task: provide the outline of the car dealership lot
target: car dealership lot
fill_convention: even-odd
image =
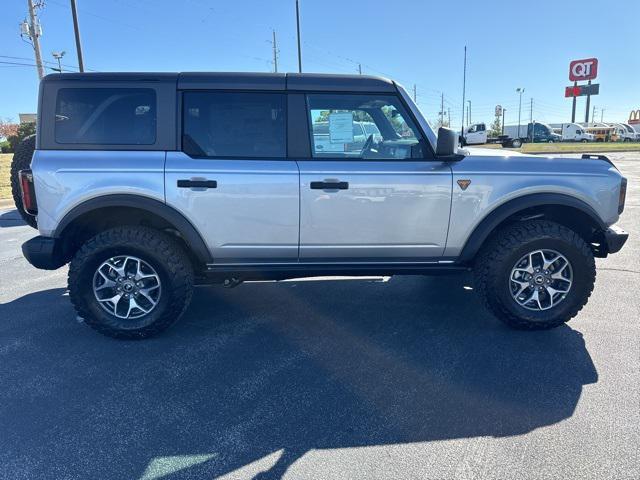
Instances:
[[[15,211],[0,211],[0,478],[309,478],[640,478],[640,269],[640,155],[632,152],[609,155],[629,179],[627,206],[620,225],[631,233],[630,240],[620,253],[598,261],[598,279],[590,303],[570,324],[549,332],[520,332],[509,330],[483,310],[470,285],[468,276],[286,282],[242,285],[232,290],[212,286],[196,290],[192,306],[179,324],[159,338],[138,342],[112,341],[79,324],[65,293],[67,268],[48,273],[34,269],[21,257],[20,244],[36,233],[19,221]]]

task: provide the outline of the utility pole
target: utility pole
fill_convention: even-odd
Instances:
[[[601,123],[603,123],[603,115],[605,110],[606,109],[602,108],[600,114],[601,112]]]
[[[472,101],[468,100],[468,125],[471,125],[471,102]]]
[[[71,8],[73,20],[74,28],[75,39],[78,61],[79,72],[84,72],[84,65],[80,34],[77,13],[76,0],[71,0]]]
[[[41,27],[36,12],[36,8],[40,8],[42,5],[41,3],[35,4],[33,0],[28,0],[29,20],[28,24],[26,21],[21,25],[21,36],[26,36],[31,40],[34,49],[37,71],[40,81],[44,76],[44,70],[39,39],[42,34]]]
[[[465,107],[466,85],[466,75],[467,53],[467,48],[465,44],[464,51],[464,59],[463,82],[463,90],[462,107],[462,111],[461,130],[460,135],[463,136],[464,130],[464,119]]]
[[[441,103],[440,116],[441,120],[440,125],[443,126],[444,126],[444,113],[445,115],[444,106],[444,95],[442,91],[441,93]]]
[[[359,75],[362,75],[362,68],[361,63],[358,63],[358,69]]]
[[[296,15],[297,37],[297,42],[298,64],[298,69],[299,73],[302,73],[302,62],[301,49],[300,26],[299,1],[299,0],[296,0]]]
[[[413,86],[413,97],[414,103],[418,104],[417,103],[417,88],[415,83]]]
[[[594,105],[592,110],[591,121],[593,123],[595,123],[595,118],[596,106]],[[588,111],[587,113],[587,118],[588,116]],[[588,122],[588,117],[587,119],[587,124]]]
[[[451,127],[451,117],[450,108],[448,108],[447,115],[448,121],[448,125],[447,125],[450,129]]]
[[[272,42],[273,58],[274,72],[277,73],[278,71],[278,53],[277,44],[276,33],[274,29],[272,32]]]

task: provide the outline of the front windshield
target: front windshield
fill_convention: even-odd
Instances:
[[[411,110],[414,114],[427,139],[435,151],[437,142],[437,136],[425,118],[417,105],[413,101],[410,96],[402,86],[396,83],[396,85],[403,99],[408,105]]]

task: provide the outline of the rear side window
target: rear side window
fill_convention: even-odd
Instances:
[[[153,145],[156,140],[156,95],[154,89],[138,88],[63,88],[58,91],[56,103],[55,142],[61,144],[146,145]]]
[[[185,92],[183,99],[183,151],[192,157],[286,158],[286,95],[278,93],[200,92]]]

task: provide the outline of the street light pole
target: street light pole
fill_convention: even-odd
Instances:
[[[471,125],[471,102],[472,101],[468,100],[468,125]]]
[[[297,33],[297,37],[298,69],[299,73],[302,73],[302,66],[301,49],[300,26],[299,2],[299,0],[296,0],[296,17]]]
[[[464,129],[465,107],[466,85],[466,75],[467,53],[467,48],[465,44],[464,51],[464,59],[463,82],[463,87],[462,110],[461,130],[460,135],[462,139],[464,133]]]
[[[59,73],[62,73],[63,72],[61,64],[61,61],[62,57],[67,53],[64,51],[60,51],[62,52],[52,52],[52,56],[57,60],[58,65],[58,69]]]
[[[502,111],[502,122],[501,135],[504,135],[504,128],[505,116],[506,108],[503,108]]]
[[[525,90],[524,88],[518,87],[516,90],[517,93],[519,93],[519,102],[518,123],[518,138],[521,138],[520,134],[521,116],[522,96]]]

